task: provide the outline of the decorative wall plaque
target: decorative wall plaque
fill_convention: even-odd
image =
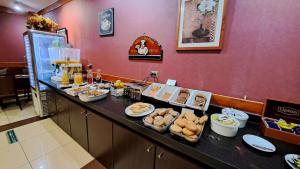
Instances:
[[[114,8],[110,8],[108,9],[107,9],[103,11],[99,14],[99,35],[103,36],[112,35],[114,34]]]
[[[163,52],[160,44],[154,39],[148,36],[140,36],[135,40],[129,50],[129,59],[134,60],[156,60],[161,61]]]

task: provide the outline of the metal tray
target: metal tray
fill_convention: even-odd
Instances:
[[[146,116],[142,119],[144,125],[153,129],[157,131],[162,133],[166,131],[167,131],[167,130],[170,126],[170,125],[174,123],[174,122],[177,118],[179,116],[179,112],[176,111],[174,111],[178,113],[177,114],[174,118],[170,123],[170,124],[163,127],[158,127],[154,125],[150,124],[146,122],[145,123],[145,118],[151,115],[152,113]]]
[[[146,90],[143,91],[142,95],[153,98],[156,96],[157,96],[157,95],[162,89],[165,85],[164,84],[156,83],[152,83],[152,84],[148,86]],[[149,95],[149,93],[151,90],[153,86],[159,86],[160,88],[155,95]]]
[[[196,139],[190,139],[189,137],[189,139],[185,137],[185,135],[181,133],[175,132],[170,129],[170,126],[169,129],[170,133],[173,135],[179,136],[179,137],[184,139],[192,143],[196,143],[200,138],[204,130],[205,126],[205,122],[204,122],[202,131],[198,136]],[[177,117],[178,118],[181,116],[184,116],[183,112],[182,114],[181,112],[180,116]],[[170,125],[169,126],[173,125],[175,121],[174,119],[174,122]],[[197,117],[199,118],[198,115]]]
[[[188,139],[185,137],[186,136],[181,133],[179,133],[172,131],[170,128],[169,130],[172,135],[175,135],[192,143],[194,143],[198,142],[198,141],[200,138],[204,130],[205,126],[206,123],[203,124],[204,126],[202,131],[197,138],[192,140],[193,139]]]

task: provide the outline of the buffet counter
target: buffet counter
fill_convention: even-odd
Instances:
[[[184,157],[197,163],[207,165],[207,167],[225,169],[229,168],[246,169],[279,169],[288,168],[285,162],[284,157],[285,154],[292,153],[299,154],[300,150],[299,146],[289,144],[273,139],[269,139],[277,148],[275,153],[263,153],[251,148],[243,142],[242,137],[245,134],[249,134],[260,135],[259,130],[259,118],[251,117],[250,118],[245,128],[239,130],[237,136],[232,138],[223,137],[210,130],[210,122],[206,123],[205,128],[200,139],[197,143],[191,144],[184,140],[172,136],[169,131],[162,134],[144,126],[141,118],[135,118],[126,116],[124,112],[126,107],[135,102],[123,97],[115,97],[110,95],[106,98],[102,100],[88,103],[80,101],[78,97],[74,97],[67,94],[62,90],[57,88],[56,84],[51,82],[50,80],[40,80],[40,82],[44,84],[61,96],[98,115],[107,119],[115,124],[119,125],[161,146],[179,154]],[[221,113],[221,108],[210,105],[208,110],[208,114],[217,113]],[[155,101],[147,100],[157,107],[161,106],[159,102]],[[170,104],[166,106],[173,107]]]

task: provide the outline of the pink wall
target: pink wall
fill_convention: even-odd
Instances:
[[[175,47],[177,8],[177,0],[80,0],[74,0],[62,7],[45,15],[59,22],[61,27],[68,27],[70,41],[74,46],[81,49],[81,56],[84,62],[94,64],[94,68],[100,68],[106,73],[133,78],[142,79],[149,74],[150,70],[158,70],[160,74],[160,81],[165,82],[167,78],[177,79],[179,86],[205,90],[220,94],[237,97],[247,95],[249,99],[263,101],[265,97],[270,97],[300,102],[300,71],[299,67],[300,61],[300,34],[299,30],[300,26],[299,18],[300,14],[300,1],[296,0],[283,1],[279,0],[230,0],[227,17],[225,37],[225,46],[221,53],[208,53],[198,52],[194,53],[176,52]],[[144,33],[156,39],[161,43],[164,50],[164,57],[163,62],[132,61],[128,60],[128,49],[135,38]],[[111,37],[98,37],[98,12],[110,7],[115,7],[115,35]]]
[[[25,60],[24,55],[25,57],[25,52],[23,42],[23,35],[22,35],[26,30],[25,24],[26,20],[26,17],[24,16],[14,14],[10,14],[2,12],[0,12],[0,62],[24,62]]]

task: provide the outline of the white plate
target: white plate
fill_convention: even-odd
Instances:
[[[285,160],[289,166],[293,169],[300,169],[298,167],[293,164],[293,159],[296,159],[300,157],[300,155],[294,154],[286,154],[284,158],[285,158]]]
[[[150,105],[150,109],[147,111],[139,114],[133,113],[132,112],[130,109],[130,107],[133,105],[128,106],[125,110],[125,114],[129,115],[127,116],[136,117],[140,117],[145,116],[152,113],[155,109],[155,108],[152,104],[148,104]]]
[[[85,94],[81,93],[78,94],[80,100],[84,102],[90,102],[99,100],[104,98],[107,97],[107,96],[109,92],[109,90],[103,89],[99,89],[97,90],[105,93],[103,95],[95,96],[86,96]]]
[[[276,147],[270,142],[263,138],[257,136],[255,135],[247,134],[243,136],[243,140],[249,145],[254,148],[265,152],[274,152],[276,151]]]

